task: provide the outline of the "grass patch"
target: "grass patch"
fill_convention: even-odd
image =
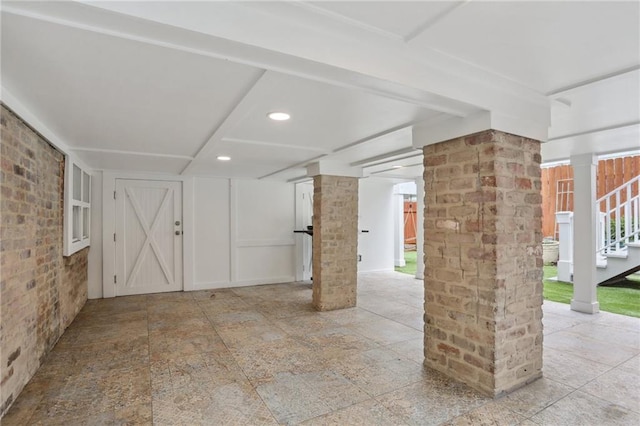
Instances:
[[[407,274],[415,275],[417,270],[417,251],[405,251],[404,256],[406,265],[403,267],[395,267],[395,271]]]
[[[598,286],[597,291],[598,299],[601,310],[613,313],[636,317],[640,317],[640,276],[636,275],[630,275],[626,280],[616,284],[607,286]],[[557,267],[553,266],[545,266],[544,269],[543,291],[544,299],[561,303],[570,304],[573,294],[573,285],[570,283],[555,281],[549,281],[549,278],[557,276]],[[398,272],[415,275],[416,271],[416,251],[406,251],[405,256],[406,266],[394,268]]]
[[[612,285],[597,287],[597,296],[600,307],[600,310],[618,314],[636,317],[640,317],[640,280],[635,276],[630,276],[628,279]],[[561,303],[569,304],[573,295],[573,285],[570,283],[551,281],[547,279],[558,275],[556,266],[544,266],[544,287],[543,291],[544,299]]]

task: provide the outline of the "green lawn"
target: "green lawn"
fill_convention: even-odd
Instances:
[[[398,272],[414,275],[416,274],[417,264],[416,266],[417,251],[405,251],[405,259],[406,265],[403,267],[397,267],[394,269]]]
[[[640,279],[636,276],[629,276],[626,280],[613,285],[603,286],[598,286],[597,291],[598,299],[600,310],[635,317],[640,317]],[[543,293],[546,300],[569,304],[571,300],[573,291],[572,284],[563,282],[550,281],[546,278],[557,276],[557,268],[554,266],[544,266],[544,288]]]
[[[598,286],[597,291],[600,310],[635,317],[640,317],[640,276],[636,275],[627,277],[627,280],[614,285],[604,286]],[[544,266],[544,272],[543,291],[544,299],[567,304],[571,302],[573,291],[572,284],[563,282],[549,281],[548,278],[557,276],[557,268],[554,266]],[[396,266],[396,271],[408,274],[415,275],[416,271],[416,251],[407,251],[405,255],[406,266],[401,268]]]

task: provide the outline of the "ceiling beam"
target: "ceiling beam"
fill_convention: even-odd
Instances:
[[[278,148],[284,148],[294,150],[317,152],[324,154],[329,154],[330,150],[317,147],[309,146],[302,146],[286,144],[270,142],[268,141],[250,140],[235,138],[223,137],[223,141],[232,143],[254,145],[271,147]]]
[[[193,160],[195,158],[191,156],[172,154],[155,153],[149,152],[129,151],[123,150],[103,149],[99,148],[79,147],[70,147],[71,151],[94,152],[111,154],[128,155],[145,156],[149,157],[170,158],[189,160]]]
[[[310,163],[317,161],[327,156],[327,155],[323,154],[303,161],[295,164],[275,171],[260,177],[257,179],[262,179],[270,177],[278,174],[292,169],[305,167]]]
[[[3,4],[2,13],[8,13],[68,27],[184,52],[229,61],[262,69],[278,72],[340,87],[354,89],[368,93],[401,101],[424,108],[460,117],[464,117],[476,110],[472,105],[427,91],[385,79],[381,79],[368,74],[309,59],[259,47],[174,25],[166,25],[158,26],[158,22],[136,15],[129,15],[117,8],[125,6],[124,2],[119,5],[115,4],[109,6],[105,3],[57,3],[56,16],[47,15],[48,10],[38,10],[45,5],[35,2],[26,2],[7,5]],[[79,12],[73,8],[82,8],[82,22],[78,20]],[[104,9],[110,12],[105,19]]]
[[[558,89],[548,93],[547,96],[554,98],[559,97],[573,91],[610,79],[640,70],[640,65],[638,65],[627,68],[603,75],[586,80],[567,86]]]
[[[400,157],[392,158],[390,158],[386,160],[377,162],[378,163],[369,164],[362,167],[366,168],[371,168],[390,163],[398,162],[404,160],[418,157],[423,155],[423,151],[421,150],[414,150],[417,151],[413,154]]]
[[[588,130],[564,135],[557,136],[550,138],[546,141],[547,143],[565,139],[594,134],[604,132],[615,130],[623,129],[629,127],[640,125],[640,120],[636,120],[628,122],[592,129]]]
[[[469,3],[472,0],[463,0],[465,1],[457,2],[452,4],[446,9],[434,17],[427,20],[408,33],[403,39],[405,43],[408,43],[420,36],[439,23],[455,11]]]
[[[389,159],[388,161],[393,161],[398,159],[390,160],[391,157],[396,157],[405,154],[412,153],[416,153],[416,154],[408,156],[401,158],[409,158],[418,155],[422,154],[422,152],[412,146],[409,147],[368,158],[354,162],[350,163],[351,166],[360,166],[369,167],[368,164],[377,162],[377,161]],[[381,162],[377,164],[382,164]]]
[[[400,130],[405,129],[412,126],[422,121],[419,120],[413,120],[399,125],[374,134],[347,144],[337,148],[332,151],[333,154],[339,153],[350,149],[362,144],[369,142],[373,140],[390,134]]]
[[[253,81],[248,88],[222,122],[213,132],[209,138],[204,143],[199,150],[190,163],[185,167],[181,173],[183,175],[188,173],[195,163],[201,160],[213,150],[222,140],[225,134],[243,118],[249,111],[257,99],[260,95],[256,89],[259,83],[267,73],[267,71],[262,70]]]

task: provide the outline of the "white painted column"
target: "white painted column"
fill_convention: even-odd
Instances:
[[[596,283],[597,283],[596,272],[597,228],[598,213],[595,208],[596,194],[596,177],[597,157],[592,154],[571,156],[570,162],[574,171],[574,214],[573,218],[574,230],[574,255],[573,298],[571,302],[571,309],[580,312],[593,314],[599,312],[599,304],[597,300]]]
[[[406,264],[404,256],[404,194],[398,193],[394,193],[393,197],[394,209],[394,265],[397,267],[404,267]]]
[[[568,282],[572,282],[573,262],[573,212],[556,212],[556,223],[558,224],[559,232],[559,259],[557,265],[557,277],[559,281]]]
[[[424,191],[424,180],[422,176],[415,179],[416,185],[417,213],[416,218],[416,243],[417,259],[416,279],[424,279],[424,205],[424,200],[425,196]]]

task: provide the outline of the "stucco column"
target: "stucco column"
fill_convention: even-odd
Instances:
[[[490,396],[505,394],[537,379],[542,376],[542,258],[540,145],[538,141],[493,130],[482,132],[424,147],[425,215],[425,364],[469,385]]]
[[[416,217],[416,276],[415,274],[416,279],[424,279],[424,204],[424,179],[422,176],[415,179],[416,185],[417,212]]]
[[[593,314],[599,312],[599,306],[596,289],[597,285],[596,266],[597,234],[598,213],[595,206],[596,194],[597,157],[592,154],[584,154],[570,157],[570,162],[573,167],[574,175],[574,212],[573,219],[574,229],[573,236],[574,240],[573,259],[573,298],[571,302],[571,309],[576,311]]]
[[[314,179],[313,232],[313,305],[318,311],[323,311],[354,307],[356,303],[357,279],[358,206],[358,178],[352,177],[325,175],[315,175]]]

